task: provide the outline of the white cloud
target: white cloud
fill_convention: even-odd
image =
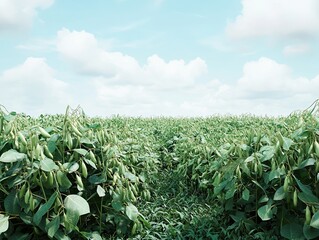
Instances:
[[[316,90],[319,86],[318,78],[310,79],[302,77],[298,77],[296,78],[292,76],[292,70],[286,65],[280,64],[273,60],[268,58],[263,57],[258,60],[246,63],[243,69],[243,75],[238,81],[238,88],[248,95],[254,98],[267,98],[272,99],[277,98],[281,99],[289,96],[293,96],[297,94],[304,94],[311,93],[316,98]]]
[[[35,115],[43,113],[50,113],[61,112],[71,101],[70,97],[66,93],[68,86],[65,82],[59,80],[54,77],[54,70],[47,65],[45,59],[41,58],[36,58],[28,57],[23,64],[17,66],[7,70],[0,74],[0,81],[1,89],[0,102],[9,109],[29,113]]]
[[[291,55],[296,55],[303,54],[309,52],[310,48],[309,45],[305,44],[296,44],[294,45],[289,45],[284,47],[283,51],[284,55],[290,56]]]
[[[319,34],[319,1],[315,0],[242,0],[242,11],[241,15],[237,16],[236,20],[228,24],[226,31],[229,35],[234,38],[264,37],[264,36],[277,38],[288,37],[294,37],[303,38]]]
[[[12,31],[24,29],[30,27],[34,18],[36,17],[38,9],[44,9],[48,7],[53,4],[54,0],[0,0],[0,31]]]
[[[94,76],[99,77],[99,81],[108,84],[129,84],[145,86],[157,89],[169,89],[179,87],[186,87],[191,85],[208,71],[205,61],[199,58],[194,59],[187,63],[183,60],[172,60],[167,62],[156,55],[150,56],[147,60],[145,65],[140,65],[136,59],[120,52],[111,52],[106,50],[101,47],[98,41],[93,34],[83,31],[71,31],[67,29],[63,29],[58,32],[57,49],[67,61],[71,63],[77,72]]]
[[[139,116],[169,115],[174,116],[204,116],[219,113],[230,113],[235,114],[250,113],[266,115],[289,114],[292,110],[305,107],[318,96],[315,89],[319,89],[319,76],[312,79],[301,77],[294,77],[292,69],[287,65],[278,63],[271,59],[263,57],[255,61],[247,62],[243,67],[243,75],[233,84],[225,84],[218,80],[207,81],[207,67],[205,61],[199,58],[194,59],[188,62],[181,60],[166,61],[156,55],[150,56],[142,66],[135,58],[119,52],[111,52],[104,49],[94,35],[84,31],[79,32],[65,29],[58,32],[57,48],[61,55],[71,63],[77,72],[85,73],[90,81],[89,85],[92,99],[86,98],[84,107],[93,115],[116,114]]]

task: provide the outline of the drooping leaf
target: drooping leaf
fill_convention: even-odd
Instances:
[[[63,165],[65,169],[66,169],[68,173],[72,173],[78,170],[79,168],[79,164],[76,162],[66,162],[68,163],[64,163]]]
[[[0,158],[0,162],[9,163],[11,163],[24,160],[25,158],[26,160],[27,155],[23,153],[20,153],[13,149],[12,149],[8,150],[9,151],[3,153]]]
[[[273,216],[273,207],[270,205],[268,204],[263,206],[258,209],[258,216],[264,221],[270,220]]]
[[[317,211],[312,217],[310,224],[310,226],[314,228],[319,229],[319,211]]]
[[[280,188],[278,188],[274,195],[274,196],[273,200],[277,201],[281,200],[285,198],[286,194],[282,185]]]
[[[304,192],[300,192],[299,194],[298,192],[298,198],[303,202],[308,205],[319,205],[319,203],[318,199],[315,195],[311,194],[308,194]]]
[[[46,225],[46,230],[48,234],[49,237],[51,238],[55,235],[59,228],[60,224],[60,217],[58,216],[56,216],[53,220]]]
[[[303,233],[307,240],[308,239],[318,239],[319,235],[319,229],[314,228],[306,224],[304,224],[303,229]]]
[[[50,172],[54,170],[58,170],[59,168],[52,159],[46,158],[40,161],[40,167],[43,171]]]
[[[4,205],[6,213],[11,214],[19,214],[21,212],[21,208],[19,203],[19,199],[18,198],[15,190],[12,190],[9,195],[5,198],[4,203]]]
[[[105,189],[103,189],[99,184],[97,187],[97,193],[99,196],[100,197],[104,197],[105,195]]]
[[[74,149],[72,150],[78,153],[83,156],[86,156],[88,153],[89,152],[85,149]]]
[[[242,194],[242,199],[246,201],[248,201],[250,196],[250,192],[246,187]]]
[[[308,159],[303,161],[295,168],[294,169],[294,170],[298,169],[302,169],[308,166],[312,166],[315,165],[316,160],[312,158],[310,158]]]
[[[78,212],[79,216],[90,213],[90,208],[88,202],[82,197],[78,195],[72,194],[66,197],[64,201],[64,205],[65,209]]]
[[[58,170],[57,173],[57,178],[58,182],[62,189],[69,189],[72,185],[72,184],[65,173],[60,170]]]
[[[296,239],[303,239],[303,227],[300,225],[296,223],[290,223],[282,226],[280,232],[281,236],[291,240]]]
[[[6,232],[8,230],[9,226],[9,216],[6,216],[2,214],[0,214],[0,234]]]
[[[125,172],[124,174],[125,178],[129,179],[130,181],[135,182],[137,181],[137,177],[133,174],[129,172]]]
[[[283,139],[283,149],[287,151],[288,151],[291,146],[293,143],[293,141],[289,138],[285,137],[281,138]]]
[[[125,212],[128,218],[133,221],[136,221],[139,214],[138,210],[133,204],[129,203],[128,206],[126,206]]]
[[[57,197],[58,193],[56,192],[54,192],[51,196],[47,202],[40,206],[38,210],[35,214],[33,218],[33,222],[37,225],[39,225],[41,220],[43,216],[47,213],[54,203]]]

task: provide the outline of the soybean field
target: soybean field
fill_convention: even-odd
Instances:
[[[86,116],[81,108],[73,109],[68,107],[63,115],[43,115],[32,117],[22,113],[11,112],[0,106],[0,239],[57,239],[61,240],[78,239],[241,239],[319,239],[319,104],[317,100],[310,108],[284,117],[259,117],[250,115],[234,116],[215,116],[204,118],[133,118],[116,116],[108,118]]]

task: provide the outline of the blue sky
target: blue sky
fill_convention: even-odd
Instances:
[[[304,109],[318,98],[319,80],[318,60],[319,56],[319,0],[204,0],[200,2],[192,0],[111,0],[79,1],[63,0],[0,0],[0,84],[1,88],[0,103],[10,110],[35,115],[43,113],[63,113],[67,105],[74,107],[81,105],[85,112],[92,116],[108,116],[116,114],[131,116],[207,116],[217,114],[231,114],[286,115],[295,110]]]

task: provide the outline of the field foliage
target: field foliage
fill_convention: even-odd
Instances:
[[[74,110],[67,108],[65,115],[42,115],[36,118],[13,112],[9,112],[2,106],[0,112],[0,239],[124,239],[319,239],[319,119],[317,101],[310,109],[283,117],[276,118],[248,116],[217,116],[206,118],[93,118],[87,117],[80,107]]]

